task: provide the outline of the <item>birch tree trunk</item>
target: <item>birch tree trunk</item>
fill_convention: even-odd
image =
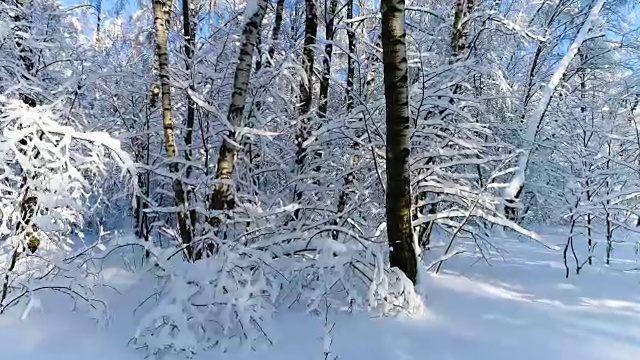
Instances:
[[[192,259],[193,249],[191,244],[193,236],[188,221],[186,211],[186,200],[185,193],[182,182],[177,176],[179,175],[179,167],[177,162],[173,161],[177,156],[177,150],[172,115],[171,91],[169,70],[167,28],[169,22],[170,0],[153,0],[152,4],[156,34],[156,50],[158,61],[158,69],[161,87],[162,118],[166,156],[170,159],[169,168],[171,174],[175,176],[172,182],[172,186],[174,193],[174,203],[180,208],[177,212],[178,224],[181,239],[183,244],[187,245],[185,249],[189,259]]]
[[[415,284],[417,277],[417,258],[414,246],[413,231],[411,223],[411,198],[409,160],[410,151],[409,138],[409,131],[410,123],[409,112],[406,43],[405,18],[405,0],[382,0],[381,4],[382,20],[382,37],[384,72],[384,80],[386,107],[386,145],[387,187],[386,200],[387,232],[390,250],[390,266],[399,268]]]
[[[456,0],[455,10],[454,15],[453,30],[451,40],[451,46],[453,54],[453,57],[450,62],[451,63],[455,62],[460,55],[462,51],[463,22],[464,12],[464,0]]]
[[[238,150],[234,144],[236,136],[235,128],[243,127],[243,114],[245,106],[246,94],[251,72],[252,60],[258,37],[259,28],[265,14],[267,5],[266,0],[259,0],[254,13],[250,15],[243,31],[243,43],[241,47],[234,77],[232,97],[227,116],[229,124],[233,127],[224,134],[224,139],[219,151],[219,156],[217,164],[216,177],[217,182],[213,190],[209,206],[209,210],[215,211],[230,210],[235,207],[234,197],[231,191],[231,180],[234,169],[236,155]],[[210,225],[215,228],[220,226],[220,217],[214,215],[209,218]]]
[[[550,80],[543,89],[540,97],[541,99],[537,106],[528,118],[528,125],[525,140],[530,144],[527,149],[523,152],[518,160],[518,168],[504,192],[505,203],[506,201],[505,212],[508,217],[510,209],[520,196],[523,190],[525,183],[525,175],[529,162],[530,157],[534,149],[535,140],[540,129],[546,112],[554,94],[556,88],[559,84],[569,65],[584,42],[588,40],[590,30],[607,0],[596,0],[589,13],[572,43],[558,64]]]

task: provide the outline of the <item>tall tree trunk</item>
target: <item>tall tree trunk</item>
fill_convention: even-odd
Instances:
[[[386,109],[386,124],[387,130],[386,145],[387,185],[386,201],[387,231],[390,250],[390,266],[399,268],[415,284],[417,277],[417,258],[414,246],[413,231],[411,223],[411,197],[409,159],[410,154],[409,131],[410,126],[408,92],[405,20],[405,0],[382,0],[381,4],[382,20],[382,36]]]
[[[462,50],[463,25],[464,9],[464,0],[456,0],[454,16],[453,30],[451,40],[451,46],[453,54],[453,57],[450,62],[452,63],[456,61],[458,56],[461,54]]]
[[[325,34],[326,42],[324,50],[322,80],[321,78],[320,86],[318,116],[321,120],[327,117],[328,99],[331,71],[331,63],[333,50],[334,28],[334,23],[336,15],[337,5],[337,0],[331,0],[330,9],[328,9],[325,3]]]
[[[254,13],[250,15],[243,31],[244,40],[240,50],[238,63],[235,70],[233,91],[230,105],[228,110],[227,119],[233,128],[225,133],[222,145],[220,147],[216,173],[217,182],[213,190],[209,208],[213,211],[230,210],[236,207],[230,184],[234,168],[237,149],[234,143],[236,136],[235,128],[243,127],[243,114],[245,106],[246,94],[250,77],[253,55],[258,38],[259,29],[265,14],[267,5],[266,0],[258,0],[258,5]],[[220,217],[213,215],[209,220],[210,226],[217,228],[220,224]]]
[[[255,72],[257,73],[261,70],[263,62],[262,41],[262,36],[259,32],[258,35],[256,43],[257,57],[256,55]]]
[[[257,36],[256,45],[257,54],[255,64],[255,73],[257,74],[261,71],[262,67],[271,68],[273,64],[272,57],[275,53],[275,43],[278,38],[282,23],[282,15],[284,7],[284,0],[278,0],[275,12],[275,22],[270,44],[265,56],[263,49],[263,34],[259,31]],[[250,182],[254,188],[253,196],[257,196],[260,186],[261,178],[257,173],[260,166],[261,156],[260,151],[255,151],[254,148],[259,148],[258,146],[254,147],[253,139],[248,137],[243,139],[242,145],[246,154],[248,154],[249,165],[252,171],[250,175]],[[249,121],[246,126],[250,128],[254,128],[254,123],[259,120],[257,118],[261,112],[263,107],[263,99],[257,98],[248,116]]]
[[[347,66],[346,93],[346,109],[347,117],[351,117],[351,111],[354,105],[354,88],[355,66],[353,58],[356,56],[355,51],[356,47],[355,38],[355,33],[352,28],[353,24],[349,22],[347,26],[348,48]],[[344,178],[343,184],[343,188],[338,198],[337,209],[337,216],[339,217],[346,207],[349,200],[349,194],[354,181],[355,176],[354,172],[358,162],[358,155],[354,153],[351,160],[352,170],[348,172]],[[347,0],[346,9],[347,12],[346,17],[347,21],[353,19],[353,0]],[[351,148],[356,152],[359,148],[359,143],[356,141],[352,143]],[[334,240],[338,239],[339,231],[332,231],[332,237]],[[356,138],[359,138],[362,131],[358,129],[356,132]],[[338,218],[331,223],[336,227],[339,223]],[[331,12],[335,15],[335,9]],[[331,5],[334,6],[333,0]],[[332,29],[333,31],[333,22]]]
[[[456,0],[450,45],[451,47],[452,55],[449,60],[449,64],[454,64],[461,59],[465,54],[465,50],[467,47],[467,41],[469,24],[468,19],[465,23],[465,18],[469,16],[473,10],[474,4],[474,0],[468,0],[465,7],[465,0]],[[418,230],[418,241],[420,246],[427,247],[430,245],[431,235],[435,226],[435,221],[428,221],[421,225]],[[428,216],[436,214],[438,210],[438,202],[430,203],[426,212]],[[426,201],[429,192],[419,192],[415,197],[416,204]],[[424,212],[427,205],[423,205],[414,209],[414,219],[417,219],[419,214]],[[457,94],[463,89],[459,84],[455,84],[452,90],[453,95]],[[434,164],[438,159],[434,157],[427,159],[426,164]],[[448,109],[444,108],[438,111],[438,116],[442,117]],[[451,106],[455,106],[454,98],[450,97],[448,101]],[[425,118],[431,117],[435,112],[429,111]],[[476,170],[481,174],[479,165]]]
[[[541,127],[545,115],[554,94],[555,90],[565,73],[567,68],[583,43],[589,39],[589,32],[607,0],[596,0],[592,6],[578,33],[570,46],[558,64],[551,78],[542,91],[540,100],[537,107],[531,114],[527,122],[528,126],[525,139],[530,145],[523,151],[518,160],[517,169],[504,193],[505,203],[506,201],[505,212],[508,218],[511,212],[513,212],[513,204],[519,199],[523,191],[526,181],[525,176],[529,161],[535,145],[535,140]]]
[[[310,113],[313,96],[314,49],[316,44],[316,40],[318,23],[317,16],[317,8],[314,0],[305,0],[306,11],[305,26],[305,34],[303,54],[303,65],[306,81],[301,81],[299,88],[301,102],[299,108],[299,112],[301,119],[296,136],[296,145],[297,149],[296,156],[296,166],[299,172],[303,173],[307,155],[307,146],[304,144],[311,135],[311,118],[312,114]],[[296,189],[295,196],[296,201],[300,201],[304,192],[300,189]],[[294,212],[294,218],[299,218],[299,209]]]
[[[189,92],[195,92],[193,68],[194,68],[193,60],[195,49],[195,38],[197,29],[197,25],[193,17],[195,17],[195,4],[197,4],[197,0],[182,0],[183,24],[184,47],[186,72],[190,78],[188,91],[186,97],[187,107],[185,137],[185,160],[190,163],[193,157],[193,129],[195,125],[195,114],[196,110],[195,103]],[[189,210],[190,230],[190,234],[195,234],[195,230],[197,218],[197,213],[195,209]],[[186,179],[190,179],[192,172],[192,166],[187,164],[185,170],[185,175]],[[187,196],[191,198],[194,196],[193,192],[190,188],[187,192]]]
[[[326,43],[324,49],[324,55],[322,60],[323,68],[320,84],[318,114],[318,120],[325,120],[327,116],[329,97],[329,91],[331,72],[331,63],[333,51],[334,25],[337,7],[337,0],[330,0],[330,9],[326,0],[325,1],[325,35]],[[316,172],[320,172],[322,166],[320,166],[322,155],[321,151],[315,151],[315,157],[316,165],[313,170]]]
[[[275,43],[278,39],[281,29],[283,18],[284,4],[284,0],[278,0],[276,5],[275,16],[275,21],[273,30],[271,38],[271,43],[268,50],[268,56],[267,67],[270,67],[273,63],[273,58],[275,54]]]
[[[177,176],[179,175],[179,167],[178,163],[174,161],[178,154],[175,139],[174,128],[172,118],[171,88],[170,81],[168,55],[167,24],[169,24],[170,0],[153,0],[152,4],[156,34],[156,50],[158,61],[158,70],[160,78],[161,88],[162,110],[162,118],[164,137],[166,155],[170,159],[169,168],[172,175],[177,177],[172,182],[172,186],[174,193],[174,203],[180,208],[177,212],[178,226],[182,243],[186,245],[186,252],[188,257],[192,260],[193,249],[191,244],[193,236],[188,221],[185,207],[186,203],[185,193],[182,182]]]
[[[102,17],[102,0],[97,0],[95,4],[95,9],[97,16],[95,40],[97,44],[101,44],[101,37]]]
[[[19,207],[20,219],[16,225],[14,234],[19,236],[24,235],[27,239],[27,247],[33,254],[37,251],[40,241],[37,235],[38,227],[31,222],[38,206],[38,198],[34,195],[32,190],[29,185],[29,177],[23,172],[20,189],[21,197]],[[22,66],[21,78],[26,82],[30,82],[30,77],[34,75],[35,66],[33,50],[28,46],[27,41],[23,34],[29,34],[31,29],[27,21],[27,16],[28,12],[26,8],[29,4],[19,0],[15,2],[16,8],[14,14],[11,16],[12,20],[16,25],[27,22],[23,27],[14,32],[16,49]],[[5,301],[9,291],[9,275],[14,269],[19,259],[26,250],[20,245],[14,249],[4,280],[0,297],[0,306]],[[25,137],[19,141],[20,145],[18,149],[21,154],[26,157],[33,156],[33,159],[37,159],[40,155],[39,149],[31,149],[29,138]],[[30,107],[37,107],[37,102],[34,96],[25,91],[20,91],[19,96],[23,103]],[[35,181],[35,174],[30,178]],[[43,132],[39,136],[42,139]]]
[[[140,238],[149,241],[149,224],[148,213],[145,211],[148,207],[148,201],[150,193],[150,172],[146,170],[146,173],[138,172],[138,184],[139,192],[136,196],[136,206],[134,214],[136,221],[136,235]],[[135,150],[136,162],[143,163],[148,166],[150,165],[150,142],[151,138],[150,127],[150,113],[153,109],[149,100],[145,107],[145,115],[144,132],[145,140],[141,136],[137,138]],[[149,255],[148,250],[145,255]]]
[[[184,40],[185,65],[188,76],[192,77],[192,64],[195,47],[195,25],[196,27],[195,21],[192,21],[191,14],[191,0],[182,0],[183,32]],[[188,93],[186,98],[187,106],[185,140],[186,145],[185,154],[186,161],[190,161],[192,157],[192,144],[193,128],[195,120],[195,103]],[[185,170],[188,178],[192,168],[188,166]],[[193,90],[193,79],[190,79],[189,90]]]
[[[586,83],[586,57],[583,52],[579,50],[577,56],[579,57],[580,61],[578,72],[580,95],[580,99],[581,103],[579,108],[581,115],[581,120],[587,123],[586,92],[587,92]],[[588,264],[592,265],[593,248],[592,233],[592,215],[590,211],[586,215],[587,241],[588,249]],[[583,163],[584,170],[586,170],[586,176],[585,183],[587,203],[591,203],[592,197],[590,186],[591,186],[589,177],[591,172],[591,166],[588,161],[584,160]],[[593,132],[593,126],[588,130],[583,130],[583,148],[588,149]]]
[[[354,89],[355,67],[356,45],[355,32],[353,29],[353,24],[348,21],[353,19],[354,11],[354,0],[347,0],[346,12],[347,10],[346,18],[348,23],[347,27],[348,49],[347,69],[346,90],[346,109],[348,114],[353,109],[354,105]]]
[[[612,224],[610,210],[609,211],[610,200],[608,195],[610,195],[608,190],[606,194],[606,199],[603,205],[605,212],[606,238],[606,264],[609,265],[611,256],[613,249],[613,237],[612,239],[614,229]],[[608,151],[607,154],[610,159],[612,155],[612,146],[611,141],[608,141],[607,146]],[[605,189],[611,189],[610,185],[610,181],[608,177],[605,182]],[[607,160],[605,170],[608,172],[610,169],[610,164],[611,160]]]
[[[27,39],[23,36],[31,31],[29,24],[15,32],[15,41],[17,52],[23,68],[22,77],[25,82],[30,82],[29,76],[33,76],[35,66],[34,60],[35,56],[33,51],[26,43]],[[37,197],[31,196],[27,178],[23,175],[22,182],[23,195],[20,207],[22,213],[21,220],[17,225],[15,233],[19,233],[23,230],[28,228],[37,205]],[[16,1],[16,11],[12,18],[15,23],[19,24],[26,21],[27,13],[26,4],[21,1]],[[30,107],[36,107],[37,102],[34,96],[22,90],[19,95],[22,101]],[[19,141],[21,146],[19,150],[23,156],[27,156],[31,153],[32,149],[28,148],[29,138],[24,138]],[[37,159],[40,153],[36,148],[33,158]]]

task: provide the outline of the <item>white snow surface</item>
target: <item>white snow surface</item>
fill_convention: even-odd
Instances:
[[[528,240],[505,237],[494,237],[495,245],[503,249],[504,259],[497,257],[487,263],[468,253],[449,260],[440,275],[427,275],[420,293],[427,294],[428,316],[419,319],[401,318],[371,318],[365,314],[351,314],[329,309],[326,325],[324,317],[286,311],[277,314],[271,335],[274,345],[255,351],[235,352],[223,354],[216,350],[196,355],[194,359],[241,360],[325,359],[325,351],[328,359],[361,360],[409,360],[413,359],[464,360],[526,360],[531,359],[578,360],[637,360],[640,355],[640,275],[628,270],[637,267],[634,242],[638,236],[627,235],[625,243],[616,244],[615,257],[608,267],[598,257],[592,266],[586,266],[578,277],[573,270],[569,279],[565,279],[561,250],[548,249]],[[110,303],[112,322],[106,327],[99,326],[81,315],[69,312],[66,299],[53,297],[40,298],[37,304],[29,304],[29,317],[19,320],[24,308],[0,316],[0,345],[3,359],[22,360],[142,360],[145,354],[126,345],[135,329],[134,309],[140,301],[141,286],[129,272],[115,268],[105,269],[106,279],[121,291],[121,295],[113,296]],[[563,228],[546,228],[538,231],[550,242],[560,245],[565,241],[567,230]]]

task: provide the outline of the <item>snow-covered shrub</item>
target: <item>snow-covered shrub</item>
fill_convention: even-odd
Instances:
[[[102,302],[91,295],[91,287],[100,276],[96,263],[89,261],[95,252],[103,249],[102,238],[85,240],[82,231],[85,216],[98,204],[93,196],[102,180],[115,167],[119,167],[123,176],[136,172],[129,155],[120,148],[119,142],[106,133],[84,132],[73,127],[59,124],[66,114],[61,104],[55,104],[32,107],[17,99],[4,99],[0,104],[0,204],[2,211],[0,222],[0,265],[0,274],[3,284],[0,306],[1,311],[33,296],[37,291],[49,289],[64,293],[95,308]],[[126,190],[126,180],[121,183]]]
[[[278,294],[281,282],[263,263],[266,259],[263,252],[252,252],[248,249],[233,249],[227,245],[219,246],[218,256],[204,259],[195,263],[186,262],[179,253],[175,256],[169,251],[147,247],[155,264],[149,270],[158,279],[157,293],[158,303],[142,320],[136,333],[134,342],[136,346],[143,347],[151,354],[158,356],[169,353],[180,353],[189,356],[206,349],[216,346],[226,348],[235,342],[253,345],[258,340],[268,336],[262,328],[264,321],[273,311],[274,301]]]
[[[264,228],[249,230],[243,236],[217,240],[215,254],[192,263],[185,261],[181,249],[157,247],[151,242],[139,242],[149,253],[150,264],[145,268],[158,282],[153,296],[158,300],[143,318],[133,340],[133,344],[155,356],[178,354],[190,356],[214,347],[224,350],[245,346],[252,347],[271,343],[269,319],[281,309],[294,309],[316,313],[322,313],[327,305],[345,311],[369,311],[380,315],[401,314],[416,314],[423,311],[422,300],[415,292],[413,284],[398,270],[389,270],[385,260],[388,256],[385,240],[381,239],[363,246],[362,239],[339,242],[332,239],[328,231],[319,237],[310,232],[288,233],[284,227],[275,235]],[[256,224],[276,223],[283,220],[273,215],[255,219]],[[259,230],[265,233],[259,236],[252,236]]]

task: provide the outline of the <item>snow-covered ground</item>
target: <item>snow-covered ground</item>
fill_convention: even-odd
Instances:
[[[616,245],[612,266],[604,266],[598,258],[592,266],[586,266],[578,277],[573,271],[569,279],[564,279],[564,268],[561,251],[550,250],[524,239],[495,238],[493,242],[504,250],[504,260],[495,257],[489,264],[474,257],[461,255],[447,262],[441,275],[429,277],[422,282],[427,294],[428,315],[420,319],[392,318],[372,319],[363,314],[329,313],[331,359],[356,360],[408,360],[412,359],[465,360],[525,360],[529,359],[580,360],[636,360],[640,358],[640,274],[628,271],[636,266],[634,243],[631,238],[625,243]],[[21,360],[124,360],[143,359],[143,354],[126,345],[134,330],[132,297],[139,291],[139,285],[133,286],[128,273],[112,270],[109,279],[123,292],[110,303],[113,319],[110,326],[104,328],[49,301],[43,302],[44,309],[32,312],[26,320],[19,320],[9,314],[0,316],[0,344],[2,359]],[[195,359],[274,360],[292,359],[299,360],[324,359],[325,318],[297,313],[288,312],[277,315],[271,334],[274,346],[256,352],[200,354]],[[565,230],[546,231],[547,239],[556,244],[563,243]],[[602,252],[604,245],[600,244],[595,248]]]

